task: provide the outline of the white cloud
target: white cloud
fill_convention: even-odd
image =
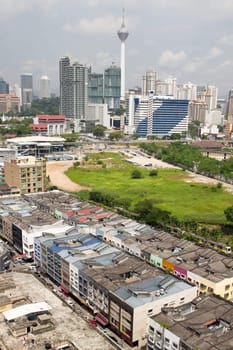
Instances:
[[[111,15],[105,15],[107,16],[97,17],[92,19],[86,18],[82,18],[74,24],[68,23],[64,24],[62,28],[64,31],[71,32],[82,32],[90,34],[109,34],[116,33],[119,28],[120,28],[122,20],[122,17],[118,16],[118,17]],[[127,17],[127,27],[129,30],[133,30],[135,28],[136,24],[135,19]]]
[[[79,23],[74,25],[70,24],[66,24],[62,27],[64,31],[72,32],[76,32],[81,31],[90,34],[111,34],[119,29],[121,21],[121,17],[115,17],[110,15],[108,16],[103,17],[99,17],[92,19],[84,18],[80,19]]]
[[[112,54],[108,52],[98,52],[95,56],[95,62],[94,67],[95,65],[96,70],[100,70],[101,71],[106,68],[110,66],[112,63],[116,64],[116,62]]]
[[[207,56],[205,58],[206,60],[213,59],[222,55],[223,55],[224,51],[221,49],[217,47],[214,47],[210,49],[209,54],[207,54]]]
[[[231,35],[225,35],[220,39],[220,43],[227,46],[233,46],[233,34],[229,34]]]
[[[159,61],[162,66],[166,66],[175,67],[186,60],[186,55],[184,51],[180,51],[176,53],[171,51],[172,50],[165,50],[161,55],[159,59]]]
[[[47,14],[49,14],[48,10],[50,10],[58,4],[62,0],[1,0],[0,5],[0,10],[1,20],[7,19],[13,17],[20,15],[24,13],[27,13],[33,10],[34,11],[42,11],[46,13]]]

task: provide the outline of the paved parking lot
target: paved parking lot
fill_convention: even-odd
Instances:
[[[17,295],[22,294],[28,297],[32,302],[37,302],[46,301],[52,308],[51,312],[55,323],[55,330],[47,332],[34,336],[35,342],[34,349],[37,349],[44,344],[49,341],[52,343],[58,340],[69,340],[80,350],[110,350],[115,349],[105,338],[94,329],[90,323],[86,321],[79,315],[74,312],[72,308],[54,294],[51,290],[47,288],[41,283],[31,274],[14,272],[12,275],[16,285],[16,290],[10,290],[5,294]],[[0,314],[0,339],[2,338],[6,346],[6,349],[13,349],[22,350],[29,349],[23,338],[15,338],[9,334],[8,328],[5,322],[2,314]],[[25,341],[31,344],[30,339],[33,335],[29,335],[27,340]],[[4,349],[3,345],[0,345]]]

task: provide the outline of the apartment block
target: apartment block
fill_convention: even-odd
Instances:
[[[20,194],[38,192],[42,192],[46,190],[46,161],[43,159],[37,159],[32,156],[22,156],[15,159],[4,162],[5,179],[6,183],[10,186],[14,186],[20,189]]]
[[[19,112],[20,110],[20,98],[13,94],[0,94],[0,114],[2,114],[10,112],[14,113],[15,112]]]

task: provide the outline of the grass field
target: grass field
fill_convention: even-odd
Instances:
[[[107,190],[112,192],[123,198],[131,198],[131,204],[130,210],[132,210],[137,202],[147,198],[153,199],[158,207],[169,211],[180,220],[193,220],[212,224],[225,222],[224,209],[233,205],[233,194],[227,192],[222,189],[212,185],[193,183],[189,183],[184,180],[188,178],[188,174],[181,170],[173,169],[158,170],[158,176],[153,177],[149,176],[150,170],[143,168],[139,168],[144,177],[140,179],[131,179],[131,173],[136,167],[122,160],[120,154],[110,153],[99,153],[88,156],[88,160],[85,164],[75,168],[70,168],[66,173],[71,180],[82,185],[88,186],[92,189],[99,190]]]

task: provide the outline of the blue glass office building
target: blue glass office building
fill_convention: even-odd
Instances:
[[[137,106],[134,117],[134,121],[135,131],[139,136],[145,137],[149,135],[156,135],[159,137],[170,135],[174,133],[178,133],[187,132],[188,128],[188,112],[189,100],[180,100],[167,98],[151,97],[150,96],[142,99],[138,105],[138,101],[135,101],[135,105]],[[150,98],[154,99],[150,101]]]

